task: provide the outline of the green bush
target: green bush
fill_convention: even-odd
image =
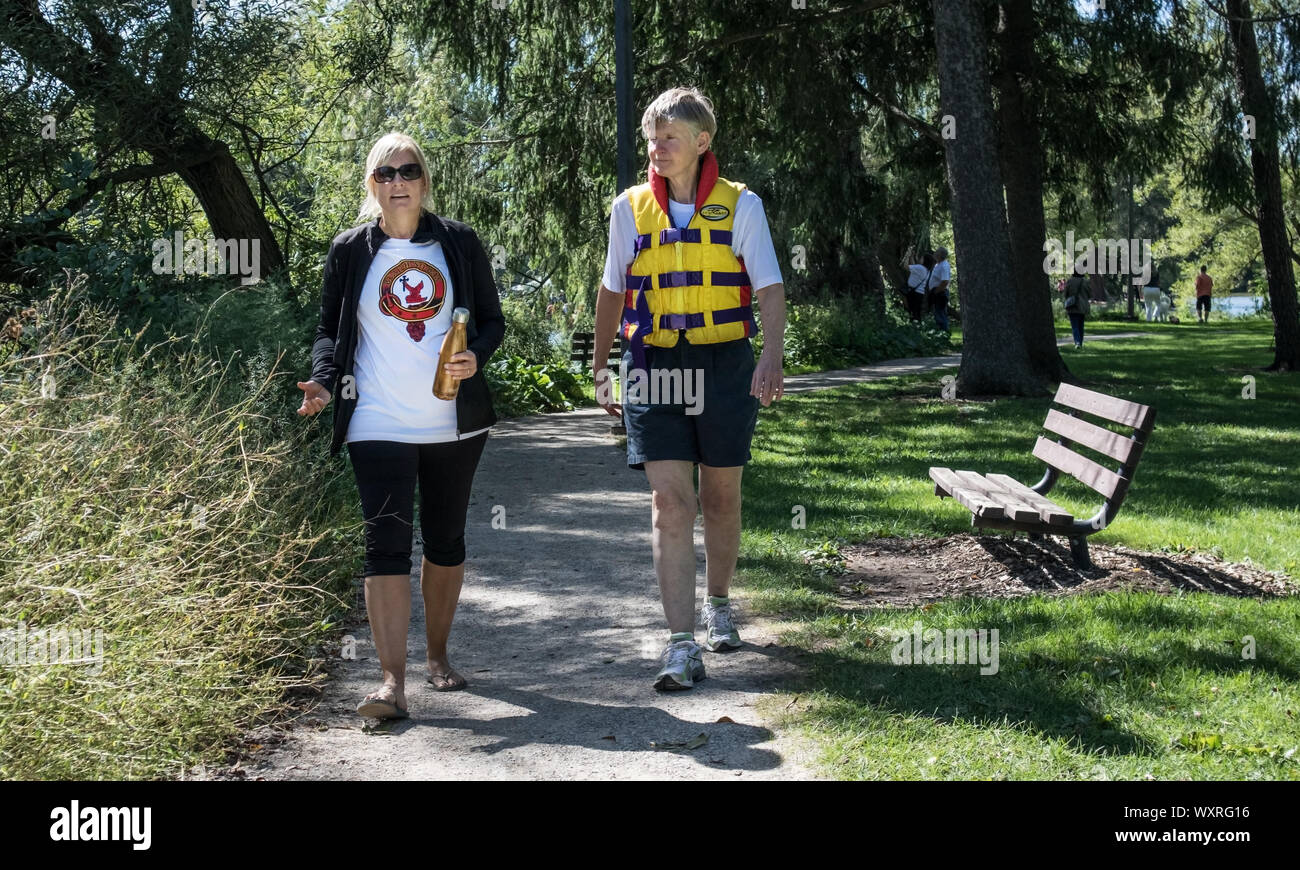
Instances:
[[[493,358],[519,357],[533,364],[562,364],[564,360],[564,348],[553,343],[551,337],[553,328],[546,318],[534,316],[530,310],[531,305],[525,300],[507,296],[502,298],[502,310],[506,320],[506,330],[502,343]]]
[[[944,352],[949,346],[948,336],[933,325],[932,319],[927,318],[918,326],[891,310],[881,315],[868,308],[864,300],[829,296],[787,305],[787,324],[784,343],[787,364],[792,367],[825,370],[852,367],[887,359],[932,355]]]
[[[573,410],[575,403],[586,400],[581,380],[564,366],[552,363],[531,363],[518,355],[493,359],[486,368],[485,373],[497,412],[503,416],[520,416],[536,413]]]

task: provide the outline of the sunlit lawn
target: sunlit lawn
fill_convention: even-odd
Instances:
[[[819,742],[827,774],[846,777],[1069,778],[1298,778],[1296,710],[1300,710],[1300,599],[1254,601],[1207,594],[1112,593],[1012,600],[950,600],[930,608],[851,613],[839,605],[832,582],[813,573],[798,553],[820,543],[903,535],[943,535],[970,530],[968,510],[935,496],[926,471],[932,465],[1004,472],[1031,484],[1043,469],[1029,454],[1049,401],[943,402],[937,373],[788,397],[762,413],[746,481],[739,591],[753,608],[785,621],[788,641],[809,650],[809,683],[773,707]],[[1300,560],[1300,375],[1259,372],[1271,359],[1271,325],[1257,320],[1200,325],[1099,322],[1093,333],[1152,329],[1154,336],[1089,343],[1082,352],[1064,351],[1069,366],[1092,388],[1156,407],[1156,430],[1115,524],[1091,539],[1151,551],[1202,550],[1296,576]],[[919,620],[927,627],[1000,628],[999,674],[981,677],[974,666],[895,667],[877,630]],[[1086,516],[1099,503],[1090,490],[1070,480],[1053,491],[1054,499]],[[1255,377],[1256,399],[1242,398],[1244,374]],[[1256,658],[1243,660],[1241,637],[1254,637]],[[806,514],[806,529],[791,528],[800,507]]]

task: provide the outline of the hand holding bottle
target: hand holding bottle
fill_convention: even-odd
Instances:
[[[458,307],[452,313],[452,326],[443,339],[432,393],[438,398],[447,401],[453,400],[457,394],[460,381],[472,376],[477,368],[477,357],[466,349],[469,313],[467,309]]]

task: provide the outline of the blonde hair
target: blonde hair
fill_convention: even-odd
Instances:
[[[375,193],[377,183],[374,179],[373,174],[376,168],[387,163],[393,155],[406,149],[414,154],[422,172],[423,193],[421,197],[421,210],[432,212],[430,173],[425,155],[419,144],[411,137],[403,133],[391,132],[378,139],[371,148],[366,161],[363,183],[365,197],[358,215],[358,221],[370,221],[381,215],[382,211]]]
[[[701,131],[709,134],[710,149],[716,135],[717,125],[712,103],[704,94],[694,87],[674,87],[660,94],[644,111],[641,122],[642,130],[648,140],[653,136],[659,121],[680,121],[690,128],[693,140]]]

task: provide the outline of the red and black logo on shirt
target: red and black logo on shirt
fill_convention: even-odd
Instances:
[[[444,304],[446,292],[446,280],[442,273],[433,265],[425,261],[416,259],[404,259],[388,269],[381,280],[379,288],[379,307],[382,312],[405,322],[407,331],[414,341],[420,342],[425,334],[425,321],[437,316]]]

